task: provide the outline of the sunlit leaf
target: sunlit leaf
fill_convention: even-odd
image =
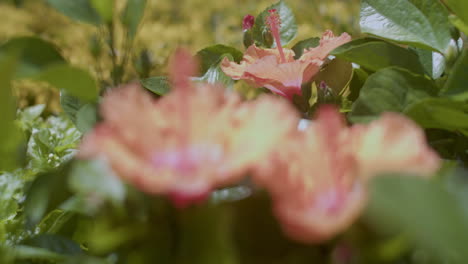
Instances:
[[[391,1],[377,0],[362,0],[361,5],[361,13],[360,24],[362,32],[372,34],[384,38],[397,41],[402,43],[409,44],[424,48],[428,48],[443,53],[447,50],[451,38],[450,31],[450,23],[448,19],[448,12],[440,2],[436,0],[395,0]]]

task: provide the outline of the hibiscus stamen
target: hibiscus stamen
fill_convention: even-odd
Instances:
[[[271,13],[266,17],[266,22],[275,41],[280,55],[281,62],[285,64],[286,60],[281,44],[280,31],[281,22],[280,17],[276,9],[272,9],[267,12]]]

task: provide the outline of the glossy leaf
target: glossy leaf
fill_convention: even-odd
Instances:
[[[101,24],[102,21],[97,11],[93,7],[90,0],[75,0],[71,1],[65,0],[67,1],[61,0],[46,0],[47,3],[58,11],[69,17],[74,20],[92,24],[97,25]]]
[[[423,67],[426,74],[432,78],[435,79],[439,78],[444,72],[445,70],[445,61],[444,57],[440,53],[422,49],[416,48],[409,49],[414,52],[418,55],[420,63]]]
[[[157,76],[159,77],[151,77],[140,81],[141,85],[145,88],[160,96],[167,94],[170,90],[170,85],[167,77],[161,76]]]
[[[369,70],[376,71],[387,67],[396,66],[407,69],[415,73],[424,73],[424,69],[420,63],[418,57],[414,52],[399,46],[387,42],[369,38],[365,38],[363,39],[357,39],[343,45],[334,50],[331,54],[337,57],[356,63]]]
[[[413,74],[407,70],[392,67],[381,70],[368,77],[367,81],[360,91],[359,97],[352,106],[351,119],[355,121],[366,121],[385,111],[402,112],[409,106],[424,99],[437,94],[437,88],[434,83],[420,75]]]
[[[197,52],[197,55],[200,61],[201,74],[204,74],[213,65],[218,63],[221,57],[225,54],[230,54],[235,62],[240,63],[243,57],[242,52],[233,47],[228,46],[220,44],[216,44],[218,45],[211,46],[203,49]]]
[[[11,39],[1,46],[0,47],[0,58],[4,57],[16,51],[19,53],[18,63],[15,75],[16,78],[28,78],[38,73],[47,67],[54,64],[60,63],[64,63],[65,61],[54,45],[37,37],[19,37]]]
[[[444,53],[448,47],[451,38],[450,31],[450,23],[448,19],[448,12],[440,2],[436,0],[395,0],[391,1],[375,0],[362,0],[361,5],[361,16],[360,20],[361,32],[368,33],[384,38],[407,44],[430,49]]]
[[[138,30],[139,25],[143,17],[147,1],[148,0],[127,0],[127,2],[121,18],[122,24],[127,28],[129,37],[133,39],[135,36]]]
[[[444,98],[427,98],[410,106],[405,110],[405,114],[412,118],[414,120],[420,125],[425,128],[435,128],[461,132],[468,136],[468,103],[464,102],[459,102]]]
[[[234,84],[234,80],[223,72],[220,66],[220,63],[223,57],[226,56],[232,61],[233,59],[231,55],[227,54],[226,54],[219,59],[219,61],[210,67],[203,76],[194,79],[196,80],[209,83],[211,84],[215,84],[217,83],[222,85],[227,88],[232,88]]]
[[[97,100],[98,94],[98,87],[96,82],[94,78],[86,71],[69,65],[63,64],[58,64],[49,67],[35,77],[36,80],[46,81],[47,82],[59,89],[63,89],[75,96],[85,101],[93,101]]]
[[[268,47],[268,48],[276,46],[273,41],[270,33],[268,28],[265,24],[265,20],[269,13],[268,11],[272,9],[276,9],[280,17],[281,23],[280,34],[281,44],[286,45],[296,37],[298,28],[295,19],[294,15],[291,9],[286,5],[285,1],[282,0],[277,3],[270,6],[257,16],[255,20],[255,23],[252,29],[253,33],[253,37],[256,44],[260,46]]]
[[[464,50],[461,56],[460,56],[455,64],[453,69],[448,79],[444,88],[441,93],[441,95],[450,97],[456,100],[464,101],[468,100],[468,77],[467,73],[468,65],[468,50]]]

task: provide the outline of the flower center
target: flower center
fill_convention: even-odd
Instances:
[[[286,60],[282,46],[281,47],[280,28],[281,22],[280,17],[276,9],[272,9],[267,12],[271,13],[266,17],[266,23],[269,28],[272,35],[276,43],[280,56],[281,62],[285,64]]]

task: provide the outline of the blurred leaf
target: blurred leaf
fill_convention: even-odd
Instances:
[[[343,45],[334,50],[331,54],[339,58],[356,63],[367,69],[373,71],[377,71],[384,68],[392,66],[396,66],[407,69],[415,73],[424,73],[424,70],[418,59],[418,57],[414,52],[388,42],[370,38],[363,38],[354,40]]]
[[[468,2],[464,0],[443,0],[444,3],[450,8],[452,12],[456,14],[458,18],[459,18],[466,24],[468,24]]]
[[[21,139],[20,130],[15,126],[14,122],[16,109],[16,103],[13,97],[11,83],[17,64],[17,57],[14,53],[5,57],[0,57],[0,158],[0,171],[13,169],[17,163],[16,156],[17,149]]]
[[[96,25],[100,25],[102,22],[100,17],[97,11],[93,7],[90,0],[46,0],[47,3],[58,11],[69,17],[74,20],[88,23]],[[105,0],[98,0],[103,1]]]
[[[121,17],[122,24],[127,28],[130,38],[133,39],[138,31],[138,27],[143,17],[147,1],[145,0],[127,0],[127,3]]]
[[[58,233],[63,226],[71,219],[74,214],[75,213],[67,211],[61,210],[54,210],[48,214],[42,220],[37,226],[36,228],[36,232],[42,234],[53,234]]]
[[[295,19],[294,15],[292,11],[283,0],[282,0],[277,3],[270,6],[257,16],[255,20],[255,23],[252,29],[254,39],[257,45],[262,46],[269,48],[272,47],[277,47],[273,40],[272,42],[271,34],[265,22],[266,17],[270,14],[268,11],[272,9],[276,9],[279,15],[281,21],[280,36],[282,46],[286,45],[296,37],[298,28]]]
[[[49,234],[41,234],[43,235],[38,235],[25,241],[24,244],[28,246],[45,249],[61,255],[79,255],[82,251],[79,245],[73,241],[67,238],[61,236]]]
[[[348,95],[348,99],[354,102],[359,96],[360,91],[363,86],[365,83],[369,75],[367,72],[362,69],[358,68],[354,68],[356,69],[353,69],[353,77],[350,83],[350,94]]]
[[[107,23],[111,23],[113,19],[114,7],[114,0],[90,0],[91,5],[97,12],[99,14],[103,21]]]
[[[29,259],[29,260],[33,259],[37,261],[39,260],[43,260],[51,262],[51,261],[54,262],[62,260],[66,257],[46,249],[28,246],[20,245],[16,245],[14,249],[15,258],[20,259]]]
[[[412,118],[414,120],[420,125],[425,128],[437,128],[452,131],[458,131],[463,133],[468,137],[468,103],[454,101],[446,98],[426,98],[411,105],[405,109],[405,114]]]
[[[221,44],[217,44],[203,49],[197,52],[197,55],[200,60],[201,74],[204,74],[211,67],[219,62],[221,57],[225,54],[230,54],[235,62],[240,63],[243,57],[242,52],[233,47],[226,46]]]
[[[151,77],[140,81],[143,87],[147,89],[160,96],[167,94],[170,90],[170,85],[167,77],[161,76],[157,76],[159,77]]]
[[[439,78],[444,72],[445,70],[445,60],[444,56],[437,52],[433,52],[433,51],[416,48],[411,48],[409,49],[413,51],[418,55],[420,63],[423,67],[426,74],[432,78],[435,79]]]
[[[316,47],[318,46],[320,42],[320,38],[316,37],[312,37],[314,38],[310,38],[300,41],[293,46],[292,49],[293,50],[295,54],[294,58],[297,59],[299,59],[303,53],[304,49]]]
[[[468,100],[468,75],[465,73],[468,68],[468,50],[465,49],[455,64],[453,69],[441,93],[441,95],[450,97],[455,100],[465,101]]]
[[[70,168],[68,164],[66,166],[38,175],[29,188],[26,194],[26,198],[24,212],[28,226],[32,227],[39,223],[44,216],[49,212],[55,209],[71,195],[69,191],[66,187],[67,174]]]
[[[75,125],[76,123],[76,116],[80,108],[86,104],[83,101],[76,97],[71,95],[70,93],[65,90],[62,89],[60,92],[60,103],[63,110],[67,116]]]
[[[114,203],[121,203],[125,198],[126,191],[124,185],[104,160],[91,160],[89,161],[76,161],[73,166],[69,180],[70,188],[74,191],[86,197],[91,197],[94,199],[102,199],[110,201]]]
[[[13,218],[17,213],[19,209],[19,202],[22,200],[23,196],[24,179],[23,179],[16,174],[8,173],[0,173],[0,222],[4,221],[4,220]]]
[[[466,247],[468,243],[468,229],[466,223],[468,220],[454,196],[448,192],[437,182],[410,176],[391,177],[379,177],[372,183],[369,211],[373,223],[382,229],[395,228],[404,232],[410,236],[414,241],[436,253],[451,263],[450,259],[456,263],[464,263],[468,258]]]
[[[319,88],[321,82],[325,82],[327,86],[331,89],[336,96],[341,94],[343,90],[347,87],[350,82],[353,75],[353,70],[352,65],[350,62],[343,60],[339,58],[335,58],[329,63],[318,73],[314,79],[314,81]]]
[[[217,263],[234,264],[239,263],[234,246],[232,224],[232,212],[230,206],[204,204],[200,206],[185,209],[179,212],[180,241],[176,264],[183,264],[188,263],[199,264],[213,264]]]
[[[229,58],[232,62],[233,58],[230,54],[226,54],[221,56],[217,63],[214,64],[208,69],[204,75],[198,78],[193,78],[196,80],[209,83],[211,84],[215,84],[217,83],[222,85],[227,88],[231,89],[232,88],[234,84],[234,80],[230,77],[226,75],[223,71],[220,66],[220,64],[222,60],[225,56]]]
[[[36,37],[18,37],[9,40],[0,47],[0,59],[8,54],[12,52],[19,51],[18,63],[15,75],[15,78],[28,78],[38,73],[49,65],[65,62],[64,58],[59,53],[54,45],[46,41]]]
[[[453,25],[466,35],[468,35],[468,23],[466,23],[456,16],[452,15],[450,15],[449,18],[449,20],[452,24]]]
[[[67,90],[70,94],[75,96],[85,101],[96,101],[98,96],[98,90],[97,84],[94,78],[86,71],[69,65],[63,64],[58,64],[49,67],[35,77],[36,80],[46,81],[57,88]]]
[[[380,37],[423,48],[427,48],[444,53],[447,49],[451,39],[450,30],[450,24],[448,18],[448,13],[444,6],[437,0],[395,0],[391,1],[381,0],[362,0],[361,5],[361,13],[360,24],[362,33],[369,33]]]
[[[97,107],[95,104],[89,103],[87,104],[86,104],[80,108],[76,115],[76,127],[81,131],[79,132],[85,133],[91,131],[96,123],[97,123]]]
[[[359,97],[353,105],[350,118],[354,121],[365,121],[375,117],[385,111],[402,112],[409,106],[428,97],[437,95],[437,88],[434,83],[422,76],[411,73],[407,70],[391,67],[379,71],[369,76],[366,82],[362,88]]]

